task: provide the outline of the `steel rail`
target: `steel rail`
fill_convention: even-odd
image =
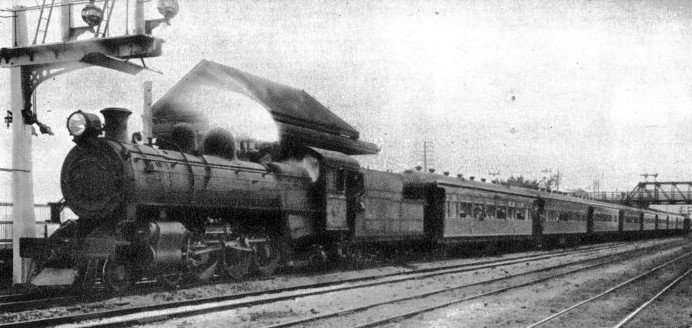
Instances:
[[[441,308],[471,300],[504,292],[510,290],[532,285],[559,277],[595,268],[613,262],[606,262],[568,271],[562,273],[547,277],[536,279],[523,283],[498,289],[491,291],[462,298],[430,306],[420,309],[378,320],[373,321],[353,327],[354,328],[366,328],[373,327],[392,322],[393,321],[408,318],[423,313],[432,311]],[[682,257],[692,255],[692,251],[681,256]]]
[[[554,252],[546,254],[521,256],[507,259],[502,259],[452,265],[422,269],[416,269],[404,272],[399,272],[327,282],[285,288],[281,290],[260,292],[254,292],[239,294],[236,298],[257,296],[258,294],[274,294],[298,289],[302,289],[326,287],[339,284],[371,280],[400,276],[406,276],[431,272],[431,275],[448,274],[443,272],[445,270],[456,270],[462,272],[466,270],[476,270],[490,267],[498,265],[508,265],[525,262],[547,259],[560,256],[567,254],[577,254],[595,252],[605,248],[620,247],[627,247],[628,243],[621,243],[613,245],[600,245],[584,249]],[[11,301],[7,300],[3,301],[3,297],[0,295],[0,309],[4,312],[19,311],[24,307],[30,306],[34,307],[38,304],[54,302],[56,299],[51,297],[54,293],[46,295],[36,294],[35,295],[43,298],[28,297],[23,299],[19,298]],[[83,294],[65,296],[58,299],[62,301],[73,299],[84,296]],[[405,280],[424,278],[430,275],[424,275],[408,278],[401,278]]]
[[[533,324],[526,327],[529,328],[534,328],[548,322],[573,310],[583,305],[591,302],[616,290],[622,287],[629,285],[634,282],[643,278],[669,265],[676,262],[682,258],[688,256],[692,253],[688,253],[683,255],[672,260],[662,264],[652,269],[637,276],[610,288],[609,289],[594,296],[560,311]]]
[[[678,284],[681,280],[685,278],[692,273],[692,269],[690,269],[684,273],[677,278],[658,293],[631,313],[612,328],[620,328],[624,326],[643,310],[647,307],[654,301],[673,287]]]
[[[603,257],[562,264],[545,268],[525,272],[518,274],[467,284],[463,284],[414,295],[402,298],[375,303],[341,310],[290,321],[264,326],[262,328],[280,328],[287,327],[336,316],[353,312],[360,312],[375,307],[425,297],[465,288],[495,283],[501,281],[526,275],[542,272],[579,264],[581,262],[586,262],[608,257],[612,257],[625,254],[629,252],[633,252],[638,250],[633,250],[627,252],[615,254],[610,254]],[[463,301],[465,301],[490,294],[473,295]],[[399,319],[399,316],[389,318],[390,320]],[[604,263],[595,265],[602,265]],[[492,291],[488,293],[494,293]],[[376,324],[380,324],[378,321]]]
[[[94,326],[120,326],[124,324],[133,324],[155,320],[161,320],[174,317],[181,317],[195,315],[236,308],[253,306],[308,296],[318,295],[332,292],[366,287],[438,275],[461,272],[493,267],[502,264],[513,264],[554,257],[562,256],[569,252],[560,252],[536,257],[525,261],[511,260],[507,263],[499,263],[503,261],[488,261],[484,265],[472,264],[462,264],[457,266],[462,267],[466,266],[471,267],[454,271],[434,272],[437,268],[428,268],[417,271],[402,272],[382,275],[313,284],[309,284],[261,291],[257,291],[231,295],[218,296],[151,305],[131,307],[105,311],[84,313],[72,315],[1,324],[0,327],[28,327],[51,326],[95,319],[110,318],[154,311],[149,317],[124,319],[114,323],[95,322]],[[397,275],[411,275],[411,277],[405,277],[348,286],[344,286],[315,291],[263,298],[258,300],[244,301],[237,301],[243,298],[297,291],[308,289],[334,286],[346,283],[364,281],[390,277]],[[618,253],[623,254],[636,251],[668,246],[668,243]],[[580,250],[572,253],[578,254],[601,250],[599,249]],[[180,312],[164,314],[159,311],[166,310],[174,311],[177,308]],[[425,273],[421,275],[414,275],[421,271]],[[447,266],[441,270],[448,270]],[[181,310],[182,307],[188,308]]]

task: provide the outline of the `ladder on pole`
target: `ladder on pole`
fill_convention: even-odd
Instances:
[[[108,32],[109,24],[115,0],[105,0],[102,10],[105,19],[100,23],[95,32],[95,37],[101,37],[101,38],[106,37]],[[103,30],[101,34],[101,29],[101,28],[103,25]],[[101,35],[99,36],[99,32]]]
[[[43,0],[39,17],[35,34],[34,39],[32,44],[37,44],[38,38],[40,32],[42,34],[41,39],[41,43],[45,43],[48,28],[52,14],[53,9],[55,0],[51,0],[50,6],[48,10],[47,17],[44,17],[44,12],[46,8],[46,0]]]

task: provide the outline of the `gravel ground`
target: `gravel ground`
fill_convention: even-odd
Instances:
[[[408,320],[386,326],[391,328],[438,327],[525,327],[574,304],[591,297],[669,259],[673,256],[682,253],[678,251],[674,255],[671,251],[641,257],[633,261],[626,262],[544,282],[539,285],[526,287],[511,293],[504,294],[450,307],[424,314]],[[548,323],[543,327],[612,327],[618,320],[612,320],[613,312],[621,319],[627,312],[622,309],[634,310],[642,301],[633,293],[641,290],[630,290],[625,293],[607,298],[595,305],[577,311],[582,315],[574,316],[568,314]],[[669,310],[679,314],[674,317],[660,318],[659,324],[634,324],[629,327],[686,327],[691,323],[689,306],[682,307],[673,305]],[[690,294],[683,293],[671,304],[689,304]],[[662,275],[661,280],[669,279],[670,275]],[[690,267],[689,261],[683,266]]]
[[[422,293],[446,287],[501,277],[577,260],[585,256],[567,256],[534,263],[526,263],[443,276],[429,278],[317,296],[307,297],[250,308],[237,309],[173,320],[146,325],[160,327],[226,327],[230,325],[241,327],[256,327],[288,321],[296,318],[311,316],[373,303],[385,300]],[[490,321],[486,326],[493,327],[504,324],[504,320],[496,321],[511,309],[520,312],[527,312],[526,300],[520,298],[510,304],[488,300],[477,302],[472,302],[467,306],[457,308],[453,310],[435,311],[430,321],[428,314],[393,326],[418,327],[483,327],[486,319]],[[328,323],[320,322],[303,325],[307,327],[344,327],[366,322],[380,317],[382,313],[395,313],[416,308],[427,303],[432,304],[444,299],[450,299],[476,294],[484,290],[489,290],[489,287],[475,287],[465,289],[459,293],[453,293],[432,298],[413,301],[405,304],[386,305],[352,315],[329,320]],[[580,285],[586,283],[588,278],[582,277],[583,282],[575,282],[576,286],[565,285],[565,288],[551,289],[553,298],[572,288],[577,292]],[[666,251],[651,257],[670,255],[674,251]],[[622,267],[610,269],[615,275]],[[603,255],[611,250],[604,250],[598,254]],[[451,320],[439,320],[451,315]],[[538,300],[545,295],[534,295]],[[516,278],[520,281],[530,278]],[[548,275],[556,272],[549,272],[542,275]]]
[[[674,287],[655,301],[630,322],[626,327],[667,327],[688,328],[692,327],[692,288],[692,276],[687,276]]]
[[[501,267],[451,276],[451,278],[433,278],[410,282],[393,286],[382,286],[365,291],[362,289],[347,296],[341,295],[333,296],[325,295],[257,308],[229,311],[169,321],[156,325],[181,327],[196,326],[210,326],[227,327],[231,322],[241,326],[254,326],[258,323],[264,323],[284,321],[297,315],[311,315],[341,308],[348,308],[386,297],[395,297],[407,293],[416,293],[466,281],[486,280],[495,277],[500,277],[518,272],[537,269],[540,265],[532,262],[528,264]],[[420,268],[461,263],[471,263],[500,258],[459,259],[427,263],[412,263],[396,266],[388,266],[356,271],[283,275],[263,280],[248,281],[237,283],[223,283],[171,291],[160,291],[139,295],[109,298],[102,301],[53,307],[46,309],[0,314],[0,322],[7,322],[65,315],[78,312],[91,312],[96,310],[113,309],[122,307],[155,304],[178,300],[225,295],[249,291],[266,290],[280,287],[284,287],[390,273],[409,271],[413,268]],[[566,262],[567,258],[558,257],[545,262],[541,265],[553,265]],[[642,241],[639,246],[669,242],[670,240]],[[536,252],[511,254],[501,257],[505,259],[528,255]],[[425,328],[431,325],[421,323]]]

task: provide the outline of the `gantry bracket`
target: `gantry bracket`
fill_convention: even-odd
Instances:
[[[101,66],[134,75],[146,68],[129,62],[128,59],[160,56],[163,40],[146,35],[131,35],[125,36],[93,39],[50,44],[46,44],[0,49],[0,66],[8,68],[21,67],[22,90],[24,103],[21,113],[25,123],[29,125],[37,124],[42,133],[52,134],[49,127],[38,121],[36,113],[32,109],[31,96],[40,83],[61,74],[92,66]]]

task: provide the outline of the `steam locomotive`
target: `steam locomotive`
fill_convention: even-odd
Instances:
[[[237,142],[229,131],[217,128],[202,136],[186,123],[177,124],[169,135],[153,144],[142,144],[129,139],[127,131],[128,110],[117,108],[103,109],[105,128],[97,115],[78,111],[69,116],[67,126],[76,144],[64,161],[61,173],[61,186],[66,205],[79,216],[79,220],[66,222],[48,239],[22,238],[20,245],[21,256],[33,259],[36,266],[31,282],[36,285],[67,285],[90,286],[99,281],[115,291],[125,290],[144,276],[174,286],[187,277],[203,281],[218,275],[238,280],[251,273],[269,275],[282,266],[333,261],[358,262],[366,249],[379,246],[416,243],[430,248],[445,244],[488,243],[511,241],[573,243],[584,238],[652,237],[689,230],[689,220],[674,214],[584,200],[563,195],[486,183],[419,171],[395,173],[363,169],[355,159],[340,152],[298,145],[289,149],[277,149],[271,145],[249,146],[247,142]]]

